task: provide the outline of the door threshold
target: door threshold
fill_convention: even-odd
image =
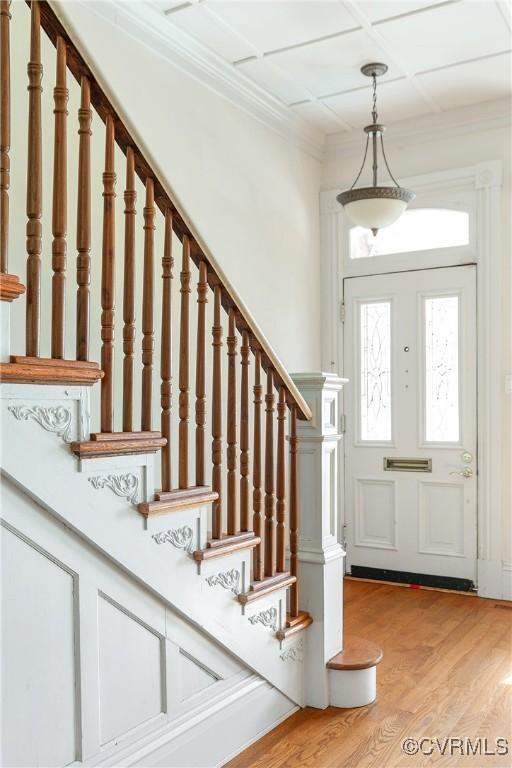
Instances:
[[[428,589],[440,591],[453,592],[477,596],[477,591],[472,580],[468,579],[416,573],[358,566],[352,566],[351,573],[345,577],[350,579],[384,583],[392,585],[418,589]]]

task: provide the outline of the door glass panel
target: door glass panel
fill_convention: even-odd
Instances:
[[[360,440],[365,441],[391,441],[391,302],[360,303]]]
[[[442,296],[424,299],[425,348],[425,440],[429,442],[459,442],[459,296]]]

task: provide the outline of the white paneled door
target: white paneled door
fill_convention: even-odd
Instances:
[[[348,570],[355,566],[476,580],[477,499],[476,306],[476,266],[450,267],[344,279],[345,319],[345,372],[351,383],[346,389],[346,496],[345,515]]]

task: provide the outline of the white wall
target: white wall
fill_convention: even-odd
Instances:
[[[472,132],[461,130],[460,135],[443,136],[443,130],[431,131],[428,139],[420,134],[420,123],[417,130],[420,136],[416,141],[408,135],[407,141],[392,141],[393,130],[399,131],[402,126],[398,124],[389,128],[386,138],[388,160],[392,170],[397,179],[467,166],[486,161],[502,160],[503,166],[502,202],[499,253],[495,254],[495,269],[499,270],[502,278],[503,324],[501,356],[501,365],[503,429],[503,462],[504,472],[502,490],[503,513],[502,542],[502,558],[504,562],[512,561],[512,486],[508,468],[512,461],[512,397],[506,391],[506,378],[512,371],[512,277],[510,212],[511,208],[511,135],[509,126]],[[358,171],[361,163],[364,137],[361,131],[361,151],[336,149],[337,137],[330,137],[322,174],[322,187],[326,189],[350,185]]]

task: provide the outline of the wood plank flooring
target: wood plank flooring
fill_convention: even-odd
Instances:
[[[383,648],[384,658],[378,669],[378,697],[375,703],[365,708],[346,710],[329,708],[324,711],[307,708],[294,715],[227,764],[228,768],[418,768],[424,766],[477,766],[484,768],[512,766],[512,604],[454,593],[414,589],[383,584],[345,580],[345,627],[347,632],[373,640]],[[453,755],[446,746],[444,756],[435,747],[432,755],[406,755],[402,749],[402,742],[406,737],[439,739],[442,748],[444,738],[487,738],[487,751],[493,750],[495,738],[508,738],[509,754],[462,756],[456,747]],[[425,742],[424,749],[429,752],[430,744]]]

